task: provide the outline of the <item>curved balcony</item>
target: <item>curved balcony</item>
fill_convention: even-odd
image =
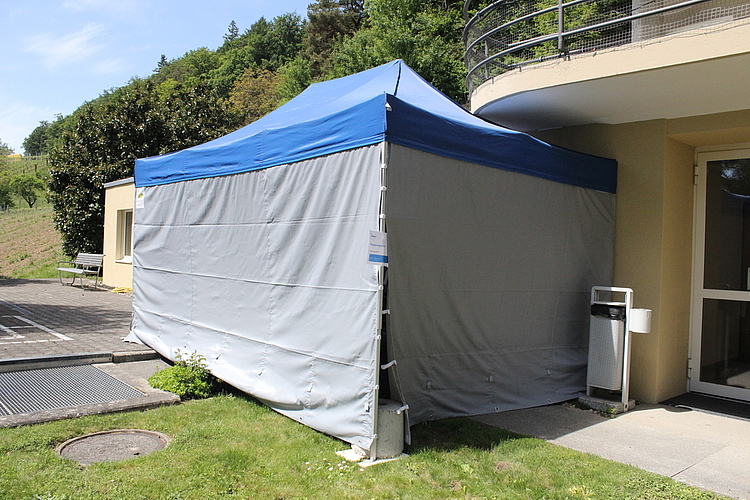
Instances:
[[[488,3],[477,0],[466,0],[463,13],[468,20],[464,30],[465,62],[468,71],[467,84],[470,94],[483,83],[509,72],[545,62],[603,50],[634,43],[643,43],[671,35],[697,32],[715,26],[750,18],[750,3],[746,0],[503,0],[493,2],[472,14],[472,10]]]

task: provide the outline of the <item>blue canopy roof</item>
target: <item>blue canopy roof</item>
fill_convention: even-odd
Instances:
[[[535,176],[555,181],[612,193],[616,192],[616,161],[578,153],[547,144],[526,134],[494,125],[473,115],[433,87],[400,60],[353,75],[312,85],[294,99],[260,119],[232,133],[204,144],[169,154],[136,160],[135,181],[138,188],[186,180],[235,174],[299,161],[337,152],[387,141],[442,156]]]

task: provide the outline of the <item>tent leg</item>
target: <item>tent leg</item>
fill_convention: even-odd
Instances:
[[[375,385],[373,411],[373,441],[370,450],[370,460],[377,460],[379,399],[380,393],[380,374],[381,358],[380,354],[383,329],[383,315],[386,308],[384,303],[385,287],[385,265],[378,266],[378,284],[377,313],[378,317],[375,352]],[[378,230],[384,233],[387,232],[386,221],[386,201],[387,185],[386,178],[387,164],[389,156],[389,146],[387,141],[382,141],[380,169],[381,181],[381,195],[379,213]]]

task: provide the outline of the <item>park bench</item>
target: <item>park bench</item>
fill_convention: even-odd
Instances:
[[[72,273],[72,280],[69,284],[73,286],[77,277],[80,280],[82,288],[84,286],[83,281],[84,276],[94,276],[94,288],[98,287],[99,277],[103,264],[103,254],[78,253],[74,261],[58,261],[58,273],[61,283],[66,284],[63,278],[63,273]],[[73,267],[60,267],[61,264],[68,264]]]

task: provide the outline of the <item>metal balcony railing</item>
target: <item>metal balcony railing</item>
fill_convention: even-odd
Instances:
[[[501,0],[497,1],[465,0],[464,16],[468,20],[462,37],[466,48],[464,59],[468,71],[467,86],[470,93],[483,82],[507,72],[529,65],[632,43],[641,43],[667,36],[723,27],[732,22],[750,20],[750,0]]]

